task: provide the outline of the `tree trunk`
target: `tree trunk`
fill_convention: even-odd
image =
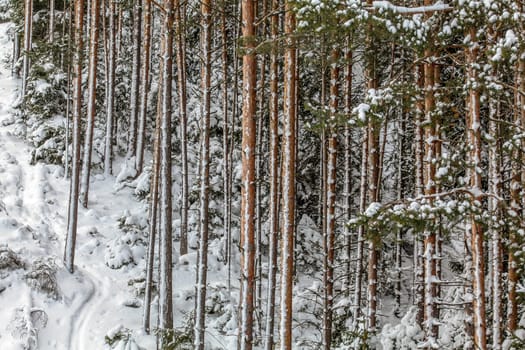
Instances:
[[[65,248],[64,261],[65,265],[69,272],[74,273],[74,260],[77,228],[78,208],[79,186],[81,155],[80,157],[80,137],[82,98],[82,64],[83,42],[82,36],[83,30],[84,0],[76,0],[74,13],[75,17],[75,41],[74,72],[75,73],[73,84],[74,89],[73,102],[73,141],[72,139],[73,148],[72,173],[70,187],[68,213],[68,224]]]
[[[424,147],[425,151],[424,166],[424,181],[425,187],[424,192],[426,196],[433,196],[436,192],[435,178],[436,170],[435,160],[436,158],[436,122],[433,117],[433,112],[435,107],[434,90],[434,64],[430,62],[424,62],[424,85],[425,89],[424,93],[425,119],[424,123],[425,127],[425,138]],[[437,343],[438,329],[435,320],[435,301],[437,294],[436,248],[436,232],[433,228],[424,230],[424,249],[423,253],[424,267],[424,317],[426,340],[429,347],[433,347]],[[433,52],[428,49],[424,51],[426,60],[432,60]],[[429,199],[430,205],[432,205],[433,200]]]
[[[128,152],[128,158],[134,157],[136,155],[137,143],[137,128],[139,111],[140,91],[140,77],[141,35],[142,27],[141,29],[142,15],[142,0],[134,0],[133,9],[133,37],[132,74],[130,96],[130,116],[129,129]],[[136,163],[135,164],[135,168],[139,170]]]
[[[284,55],[284,84],[283,147],[282,202],[283,207],[282,218],[281,279],[281,288],[280,311],[281,316],[280,333],[280,346],[282,350],[291,349],[292,345],[292,303],[294,260],[295,213],[295,165],[296,145],[295,140],[296,112],[296,51],[294,37],[296,19],[290,1],[285,0],[285,23],[286,47]]]
[[[178,80],[179,102],[180,124],[182,176],[181,220],[180,243],[180,254],[185,255],[188,251],[188,242],[187,238],[188,224],[188,197],[189,185],[188,181],[187,136],[187,101],[185,51],[185,40],[183,18],[180,0],[175,0],[176,21],[177,53],[177,72]]]
[[[421,197],[424,193],[424,152],[425,154],[424,143],[423,119],[424,109],[424,99],[418,98],[416,102],[415,121],[415,155],[416,159],[415,166],[415,193],[416,197]],[[424,248],[422,239],[417,232],[414,241],[414,301],[417,307],[416,323],[422,327],[424,320],[424,267],[423,256]],[[423,64],[418,64],[415,69],[416,81],[419,91],[423,91],[424,87],[424,73]]]
[[[517,240],[517,234],[513,230],[509,233],[508,254],[508,292],[507,315],[507,330],[511,335],[517,330],[519,318],[518,314],[517,285],[519,278],[516,254],[516,250],[519,246]],[[522,159],[525,153],[522,149],[516,148],[512,154],[511,185],[511,210],[515,211],[516,217],[521,219],[523,215],[522,197],[523,185],[523,168]],[[516,105],[514,115],[514,132],[519,134],[525,124],[525,98],[521,95],[525,88],[525,59],[521,58],[517,64],[515,101]],[[523,139],[520,146],[524,146]]]
[[[369,170],[368,183],[368,197],[370,202],[378,202],[379,198],[379,190],[378,186],[380,170],[379,138],[381,127],[379,121],[375,120],[371,117],[368,122],[367,128],[368,136],[368,166]],[[368,243],[369,248],[368,263],[368,288],[367,292],[368,310],[368,331],[373,335],[376,331],[377,293],[377,283],[378,247],[377,237],[372,237]],[[370,62],[367,62],[367,66],[365,75],[367,80],[367,86],[369,90],[377,89],[378,85],[376,70],[376,58],[372,57]],[[367,44],[368,48],[373,50],[373,39],[368,34],[367,39]],[[372,0],[367,0],[368,5],[372,4]],[[372,24],[369,24],[369,29],[372,30]]]
[[[165,12],[162,30],[162,38],[163,42],[162,53],[162,102],[160,124],[161,133],[160,144],[160,179],[159,183],[160,189],[160,228],[159,232],[160,240],[160,245],[159,249],[160,261],[159,302],[160,306],[159,315],[159,329],[164,330],[172,329],[173,325],[172,282],[172,199],[171,186],[172,182],[171,169],[171,121],[172,109],[171,102],[172,80],[173,26],[174,19],[173,8],[173,0],[164,0],[164,7]]]
[[[115,108],[114,104],[115,98],[115,82],[116,60],[116,28],[115,24],[116,8],[115,1],[109,0],[109,15],[108,36],[109,40],[108,47],[106,54],[108,58],[108,66],[106,79],[107,83],[106,119],[106,129],[104,155],[104,173],[107,177],[112,174],[113,151],[114,125],[114,116]]]
[[[200,213],[200,232],[198,270],[198,277],[196,289],[196,301],[197,309],[195,313],[195,331],[194,348],[200,350],[204,350],[205,346],[205,314],[207,271],[208,265],[207,261],[208,255],[208,237],[209,195],[209,173],[210,151],[210,129],[211,61],[211,27],[212,25],[211,0],[204,0],[201,5],[201,11],[202,15],[201,24],[201,28],[202,56],[204,60],[202,64],[202,103],[201,128],[201,148]]]
[[[152,15],[151,0],[144,0],[143,20],[144,26],[144,31],[142,55],[143,59],[141,70],[140,87],[140,99],[138,123],[137,136],[136,161],[136,168],[139,173],[143,170],[145,143],[146,125],[148,104],[149,86],[150,67],[151,59],[151,29]]]
[[[55,0],[49,0],[49,17],[48,42],[52,44],[54,41],[55,21]]]
[[[272,40],[274,40],[270,60],[270,116],[269,139],[269,170],[270,188],[269,219],[270,227],[269,238],[268,277],[266,321],[266,333],[265,350],[272,350],[274,341],[275,306],[277,263],[278,252],[279,218],[279,114],[279,98],[278,75],[279,71],[277,42],[276,40],[279,34],[279,17],[277,12],[280,5],[280,0],[272,0],[271,32]]]
[[[499,96],[499,92],[492,92],[489,102],[489,138],[491,142],[488,148],[489,158],[489,192],[495,196],[489,199],[489,210],[496,219],[501,221],[501,211],[498,198],[500,198],[502,194],[501,161],[500,149],[501,145],[501,136],[499,124],[496,120],[501,118]],[[503,283],[502,279],[503,263],[501,227],[492,227],[490,231],[492,254],[491,282],[492,290],[492,350],[501,350],[503,337],[502,333],[503,315],[503,308],[502,297]],[[491,74],[493,79],[496,80],[498,68],[496,62],[493,61]],[[497,41],[497,35],[491,30],[489,34],[489,39],[493,42]]]
[[[240,350],[251,350],[253,345],[253,318],[255,271],[255,229],[254,225],[255,207],[255,177],[256,145],[256,71],[257,66],[254,41],[255,31],[255,10],[256,2],[252,0],[242,0],[242,32],[244,40],[245,50],[243,57],[243,103],[242,126],[242,164],[241,217],[240,240],[241,254],[241,296],[240,305],[241,315]]]
[[[344,199],[345,221],[348,222],[351,220],[352,210],[352,187],[353,182],[352,169],[353,158],[352,157],[352,129],[347,125],[345,125],[345,137],[344,172],[345,176],[344,183]],[[345,114],[349,116],[352,110],[352,73],[353,61],[351,47],[347,43],[346,62],[345,93]],[[345,294],[349,298],[352,282],[351,273],[352,275],[352,233],[347,225],[345,225],[344,232],[346,239],[346,260]]]
[[[230,250],[230,234],[229,205],[231,196],[230,185],[231,180],[230,161],[229,152],[230,154],[229,139],[229,125],[228,84],[228,36],[227,38],[228,33],[226,17],[226,12],[228,11],[227,2],[224,0],[221,15],[221,41],[222,49],[221,53],[222,65],[222,102],[223,124],[223,190],[224,194],[223,209],[223,234],[226,241],[225,243],[226,247],[225,252],[226,256],[224,262],[228,266]]]
[[[362,295],[362,285],[363,265],[364,253],[365,231],[364,225],[360,225],[358,229],[356,257],[355,279],[354,298],[354,303],[353,320],[356,324],[362,313],[361,307]],[[365,129],[362,136],[361,163],[360,186],[360,191],[359,214],[365,214],[367,200],[368,174],[368,133]]]
[[[99,0],[91,0],[91,15],[92,19],[90,31],[90,43],[88,69],[88,84],[87,121],[82,169],[81,188],[80,193],[82,206],[87,209],[88,203],[89,185],[90,181],[91,161],[93,146],[93,138],[96,108],[96,81],[97,71],[96,73],[98,54],[98,42],[99,30],[98,32],[100,13],[100,5]]]
[[[335,251],[335,215],[336,195],[337,165],[337,125],[329,125],[328,151],[326,193],[326,211],[327,215],[324,219],[326,220],[325,245],[324,283],[325,287],[323,318],[323,344],[325,350],[330,350],[332,341],[332,312],[334,293],[334,273]],[[338,49],[333,49],[330,58],[331,62],[330,77],[330,95],[329,108],[331,118],[335,119],[338,108],[339,82],[339,64],[338,62],[340,53]]]
[[[152,178],[150,186],[150,194],[149,229],[148,250],[146,272],[144,309],[143,320],[143,328],[146,333],[149,333],[150,329],[150,314],[152,297],[154,262],[154,258],[156,235],[156,230],[158,222],[160,166],[160,138],[161,134],[160,129],[160,119],[162,103],[162,95],[159,93],[157,104],[157,115],[155,129],[155,138],[153,154]],[[162,86],[159,86],[159,91],[162,91]]]
[[[27,82],[29,74],[30,64],[30,59],[29,55],[31,51],[32,47],[32,32],[33,10],[33,0],[25,0],[24,23],[24,53],[23,62],[22,85],[22,90],[21,97],[25,98],[26,94]]]
[[[485,278],[483,244],[483,233],[481,225],[473,216],[471,222],[472,255],[473,299],[474,348],[483,350],[487,349],[486,340],[485,288],[484,285]],[[471,149],[469,156],[472,167],[470,174],[470,185],[473,193],[475,194],[473,200],[481,202],[481,197],[477,194],[481,193],[482,186],[481,171],[481,132],[480,109],[480,92],[476,86],[469,85],[468,97],[469,99],[469,108],[467,121],[468,135],[468,139]],[[479,47],[477,46],[476,29],[472,27],[469,31],[470,38],[472,43],[467,54],[467,60],[468,64],[467,77],[471,84],[478,81],[476,69],[474,66],[478,61],[478,55]]]

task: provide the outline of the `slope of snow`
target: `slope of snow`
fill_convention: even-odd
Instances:
[[[112,270],[105,263],[104,257],[112,241],[121,233],[117,226],[117,221],[127,209],[132,212],[145,212],[143,205],[132,198],[130,189],[125,189],[117,193],[113,192],[114,177],[106,180],[100,177],[94,182],[89,209],[82,209],[79,213],[79,223],[75,274],[69,274],[62,265],[62,256],[66,225],[69,182],[63,179],[63,171],[59,166],[40,164],[30,166],[30,148],[22,141],[13,135],[15,127],[10,108],[14,101],[21,81],[12,78],[9,70],[2,64],[0,71],[0,245],[14,251],[24,264],[24,269],[0,269],[0,349],[104,349],[104,335],[118,324],[130,329],[140,329],[141,310],[126,305],[141,305],[140,300],[134,300],[133,290],[128,286],[128,280],[139,277],[143,268],[138,251],[137,264],[128,269]],[[39,259],[43,259],[56,269],[57,295],[52,297],[29,286],[25,277]],[[8,36],[9,24],[4,22],[0,27],[0,57],[4,58],[11,51],[11,42]],[[140,336],[140,346],[146,349],[154,348],[154,338],[150,336]],[[38,316],[44,311],[43,321],[39,323]],[[25,327],[30,330],[32,324],[33,331],[20,331]]]

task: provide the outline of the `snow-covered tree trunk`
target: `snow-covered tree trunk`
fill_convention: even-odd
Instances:
[[[228,265],[230,250],[230,234],[231,236],[229,214],[231,199],[231,193],[230,186],[231,178],[229,150],[229,127],[230,119],[229,121],[228,80],[229,71],[228,73],[228,31],[226,13],[228,10],[227,2],[225,0],[222,5],[221,18],[221,42],[222,48],[221,52],[222,84],[222,100],[223,126],[223,190],[224,194],[223,207],[223,234],[225,238],[226,247],[225,252],[226,256],[224,262]]]
[[[241,257],[241,297],[240,301],[241,321],[239,336],[241,350],[251,350],[253,345],[253,323],[255,275],[255,229],[254,225],[255,213],[255,183],[256,139],[256,71],[257,67],[254,38],[255,34],[255,12],[256,2],[252,0],[242,0],[242,33],[244,42],[243,65],[242,144],[241,148],[242,154],[242,166],[241,215],[240,241]]]
[[[148,254],[147,252],[146,271],[145,292],[144,301],[143,328],[145,332],[149,333],[150,329],[150,315],[152,298],[153,286],[154,260],[157,223],[158,218],[159,200],[160,159],[160,113],[157,113],[155,132],[155,138],[153,154],[153,158],[152,177],[150,187],[149,221]],[[157,107],[159,112],[161,105],[161,96],[159,93]],[[162,87],[159,85],[160,91],[162,91]]]
[[[500,125],[496,120],[501,118],[499,96],[498,92],[491,92],[489,103],[489,118],[488,131],[490,143],[488,148],[489,160],[489,192],[494,196],[489,198],[489,210],[492,216],[501,221],[501,211],[498,198],[500,198],[502,193],[501,160],[501,156],[499,152],[501,145]],[[503,267],[503,260],[501,228],[497,226],[492,226],[489,233],[492,251],[491,282],[492,291],[491,295],[492,307],[492,349],[497,350],[501,350],[503,337],[503,297],[502,293],[503,287],[502,275]],[[493,62],[491,66],[491,76],[496,82],[498,69],[497,62]],[[491,29],[490,36],[491,40],[495,41],[497,37]]]
[[[402,109],[396,134],[397,138],[397,152],[396,187],[396,197],[398,200],[402,200],[404,187],[405,182],[403,178],[403,156],[405,128],[405,114],[404,107],[401,107]],[[402,254],[403,232],[404,228],[398,228],[396,233],[395,248],[395,263],[396,269],[395,292],[395,296],[396,308],[394,312],[396,316],[400,315],[401,309],[402,285],[402,280],[403,276],[402,271],[402,264],[403,258]]]
[[[160,178],[159,182],[160,222],[159,236],[160,242],[159,250],[160,262],[159,303],[160,307],[159,314],[159,329],[166,330],[173,328],[172,272],[172,198],[171,187],[172,183],[171,164],[171,123],[172,107],[171,103],[172,95],[172,83],[173,35],[174,11],[173,0],[165,0],[163,6],[165,11],[162,31],[162,94],[160,126]]]
[[[143,12],[143,29],[144,33],[143,38],[142,59],[139,97],[140,99],[138,117],[136,157],[136,168],[139,173],[143,170],[145,143],[146,126],[148,103],[151,55],[151,29],[152,15],[151,0],[143,0],[144,7]]]
[[[368,121],[367,129],[368,135],[368,166],[369,170],[368,175],[368,198],[371,203],[379,201],[379,188],[380,164],[379,139],[381,127],[380,122],[371,116]],[[377,311],[377,271],[379,256],[377,242],[375,237],[368,238],[368,286],[367,290],[368,312],[367,318],[368,322],[367,328],[369,333],[373,335],[376,331]],[[367,86],[368,91],[376,90],[378,86],[378,81],[376,69],[376,59],[374,55],[369,53],[366,72]],[[370,35],[367,35],[367,46],[369,50],[373,52],[374,40]],[[372,5],[372,0],[367,0],[367,5]],[[368,28],[371,31],[373,24],[369,24]]]
[[[136,155],[137,141],[137,133],[139,109],[140,93],[140,72],[141,56],[142,8],[142,0],[133,0],[133,31],[132,68],[130,94],[130,113],[129,128],[128,151],[128,158],[134,157]],[[138,170],[137,166],[136,162],[134,167]]]
[[[336,195],[337,167],[337,129],[336,125],[330,125],[329,130],[328,148],[327,171],[326,196],[327,204],[326,212],[327,216],[323,219],[326,220],[325,245],[324,249],[325,253],[323,277],[325,290],[324,297],[323,320],[323,348],[327,350],[331,349],[332,337],[332,325],[334,290],[334,274],[335,252],[335,227],[336,221],[335,217]],[[331,54],[330,79],[330,91],[329,108],[331,123],[335,123],[336,114],[338,110],[339,86],[339,64],[338,62],[340,53],[338,49],[333,49]]]
[[[434,89],[434,65],[431,61],[433,56],[433,52],[427,48],[425,55],[427,62],[424,63],[424,86],[425,128],[424,130],[425,134],[424,147],[425,151],[424,164],[424,181],[425,187],[424,191],[426,196],[433,196],[436,192],[436,185],[435,181],[436,167],[436,141],[435,122],[433,115],[435,106]],[[436,248],[436,233],[433,228],[427,228],[424,233],[424,249],[423,253],[424,267],[424,326],[426,337],[426,341],[429,347],[433,347],[437,340],[438,333],[437,323],[435,319],[435,304],[437,296]],[[431,205],[433,200],[429,199]]]
[[[476,66],[479,58],[479,48],[477,40],[476,29],[471,27],[469,34],[471,42],[467,55],[467,61],[468,65],[467,74],[469,85],[468,97],[469,101],[468,106],[467,127],[469,146],[470,144],[469,160],[472,167],[470,174],[470,185],[473,196],[473,200],[481,203],[482,178],[481,139],[480,98],[480,93],[478,83],[478,75]],[[485,295],[485,277],[483,243],[483,233],[481,225],[472,215],[471,224],[472,273],[473,303],[474,347],[483,350],[487,349],[486,328]]]
[[[361,306],[362,296],[362,282],[364,269],[363,265],[364,255],[365,231],[364,225],[359,225],[356,246],[356,257],[354,297],[353,321],[356,323],[358,319],[362,314]],[[368,180],[368,133],[365,129],[362,134],[361,147],[361,163],[359,203],[359,213],[363,215],[366,209]]]
[[[513,334],[518,327],[519,318],[518,314],[517,283],[519,279],[517,261],[515,253],[518,246],[516,232],[509,232],[508,253],[508,290],[507,313],[507,329],[509,333]],[[522,198],[523,184],[523,165],[520,160],[523,156],[523,149],[516,147],[512,154],[512,162],[510,192],[511,198],[510,209],[514,212],[516,217],[522,218],[523,214]],[[519,134],[525,124],[525,99],[522,95],[525,88],[525,60],[522,56],[517,65],[515,75],[516,86],[515,95],[516,111],[514,114],[514,132]],[[521,147],[525,143],[522,140]]]
[[[233,103],[232,110],[232,121],[230,135],[231,133],[229,152],[230,150],[229,159],[231,160],[230,173],[231,175],[233,171],[233,154],[235,146],[235,121],[238,120],[239,114],[239,65],[240,61],[239,56],[239,46],[238,42],[242,33],[241,27],[242,25],[242,21],[238,21],[237,25],[234,25],[234,33],[233,37],[235,45],[233,51],[234,82],[232,102]],[[227,284],[228,290],[231,294],[232,261],[234,257],[232,230],[231,231],[232,213],[232,197],[227,204],[229,208],[227,219],[230,224],[230,229],[227,233],[227,252],[228,250],[227,259]],[[241,11],[242,2],[237,0],[234,3],[234,17],[238,18]],[[229,193],[232,194],[233,178],[230,178],[229,187]]]
[[[269,243],[267,301],[265,335],[266,333],[265,346],[265,350],[272,350],[274,341],[276,283],[279,231],[279,90],[278,83],[279,75],[278,51],[276,42],[272,47],[270,59],[270,99],[269,103],[270,109],[269,144],[269,177],[270,183],[269,206]],[[279,34],[279,17],[277,12],[280,5],[280,0],[272,0],[271,33],[272,39],[276,40]]]
[[[424,135],[423,126],[424,102],[422,98],[418,98],[416,102],[415,119],[415,156],[416,160],[415,165],[415,193],[417,197],[421,197],[424,193]],[[418,325],[422,325],[424,320],[424,287],[423,283],[424,277],[424,269],[423,254],[424,248],[422,238],[416,233],[414,240],[414,301],[417,307],[416,321]],[[415,78],[419,91],[423,91],[424,87],[424,77],[423,64],[418,64],[415,69]]]
[[[114,125],[114,116],[115,108],[114,104],[115,100],[115,83],[116,61],[116,25],[115,21],[116,13],[116,5],[115,1],[109,1],[109,9],[108,14],[109,18],[108,29],[108,45],[106,53],[108,64],[106,80],[107,82],[106,118],[106,129],[104,155],[104,173],[107,177],[112,174],[113,153]]]
[[[99,0],[91,0],[91,15],[92,19],[90,31],[90,41],[88,67],[87,123],[84,144],[84,153],[83,157],[80,198],[83,207],[87,208],[88,204],[89,186],[90,181],[91,161],[93,149],[93,138],[96,108],[96,80],[97,72],[96,72],[98,56],[98,47],[100,8],[100,4]]]
[[[352,167],[353,163],[352,150],[352,130],[348,124],[344,128],[344,138],[345,142],[344,147],[345,152],[344,155],[344,199],[345,221],[350,222],[352,211],[352,190],[353,184]],[[352,51],[348,43],[345,58],[346,62],[345,83],[345,100],[344,113],[349,116],[352,110],[352,72],[353,62]],[[346,249],[345,293],[347,297],[351,294],[350,293],[352,282],[352,253],[352,233],[350,230],[348,225],[344,225],[344,229]]]
[[[14,32],[13,45],[12,63],[11,70],[12,76],[18,78],[20,77],[19,72],[18,62],[20,57],[21,51],[20,44],[21,46],[20,40],[21,42],[20,33],[18,30]]]
[[[27,83],[29,73],[30,65],[30,58],[29,56],[31,52],[32,46],[33,5],[33,0],[25,0],[24,13],[24,54],[23,59],[22,82],[22,86],[21,97],[25,99]]]
[[[80,133],[82,105],[82,64],[83,42],[82,34],[83,28],[84,4],[84,0],[75,0],[75,8],[74,12],[75,20],[74,40],[75,44],[75,53],[73,63],[74,67],[73,96],[73,120],[72,141],[73,147],[72,172],[70,186],[68,213],[68,222],[65,248],[64,259],[65,265],[69,272],[74,273],[74,262],[77,226],[78,210],[79,188],[81,157],[81,144]]]
[[[296,148],[295,138],[296,132],[295,128],[296,124],[296,50],[293,35],[295,31],[296,21],[291,2],[285,0],[285,17],[284,21],[286,40],[286,47],[284,55],[284,96],[283,137],[282,150],[283,154],[282,163],[283,167],[282,176],[282,224],[281,231],[282,235],[281,260],[281,287],[280,310],[280,349],[284,350],[292,348],[292,307],[294,263],[295,210],[295,164]]]
[[[263,318],[262,291],[263,278],[262,277],[262,265],[263,253],[262,255],[263,214],[264,210],[263,205],[263,186],[264,182],[263,163],[266,158],[265,151],[265,140],[264,136],[265,132],[266,110],[266,81],[267,55],[261,52],[259,62],[259,74],[257,90],[258,107],[257,108],[257,135],[256,184],[256,280],[256,286],[255,309],[258,334],[262,333]],[[262,0],[262,8],[257,10],[257,19],[261,22],[258,26],[258,36],[261,38],[267,38],[266,29],[266,18],[268,11],[268,0]]]
[[[201,117],[201,150],[200,193],[200,230],[199,251],[196,293],[196,304],[197,308],[195,312],[194,348],[200,350],[205,350],[205,313],[208,259],[209,203],[209,195],[210,129],[211,67],[211,45],[212,17],[211,8],[212,4],[211,0],[204,0],[201,4],[201,34],[202,56],[203,60],[201,68],[201,82],[202,94]]]
[[[188,178],[188,161],[187,156],[188,152],[187,129],[187,100],[186,77],[185,48],[185,40],[184,29],[185,13],[183,19],[183,12],[181,6],[180,0],[175,0],[176,21],[177,55],[177,73],[178,83],[180,126],[182,182],[181,215],[180,244],[180,254],[185,255],[188,251],[188,242],[187,238],[188,224],[188,209],[189,205],[188,198],[189,187]]]
[[[48,42],[53,44],[54,40],[55,22],[55,0],[49,0],[49,14],[48,35]]]

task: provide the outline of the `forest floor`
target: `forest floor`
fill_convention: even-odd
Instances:
[[[144,248],[118,250],[112,242],[121,239],[117,221],[132,212],[145,212],[144,204],[132,198],[131,189],[124,187],[117,191],[113,187],[116,179],[97,176],[92,183],[89,209],[80,209],[74,274],[68,273],[62,263],[62,258],[67,220],[69,181],[64,178],[63,170],[60,166],[40,164],[30,165],[31,147],[15,136],[19,124],[14,123],[11,107],[15,102],[21,81],[12,78],[9,68],[3,63],[0,70],[0,349],[62,349],[66,350],[103,349],[106,334],[127,328],[137,330],[141,328],[141,300],[127,281],[139,278],[143,270],[142,259]],[[3,23],[0,27],[0,57],[5,58],[11,51],[12,44],[7,33],[11,24]],[[155,349],[154,337],[141,335],[135,337],[144,349]],[[117,270],[109,268],[106,263],[116,259],[127,265]]]
[[[117,159],[114,165],[115,172],[121,170],[119,175],[106,178],[95,170],[90,183],[89,209],[79,207],[75,263],[75,271],[72,275],[63,266],[63,254],[67,223],[69,180],[64,178],[64,171],[61,166],[38,163],[31,166],[31,146],[15,135],[23,134],[23,124],[16,121],[13,107],[17,102],[21,81],[12,77],[10,66],[2,62],[0,69],[0,350],[31,349],[87,350],[118,349],[157,349],[155,336],[142,333],[143,301],[147,231],[147,202],[135,196],[136,183],[118,179],[127,172],[123,159]],[[218,240],[210,244],[208,296],[214,302],[209,305],[213,314],[215,306],[221,310],[208,319],[207,340],[209,349],[234,348],[236,336],[235,299],[237,291],[226,292],[226,269],[220,259],[211,257],[220,255],[221,246]],[[194,288],[196,255],[195,244],[190,241],[191,253],[174,260],[174,308],[175,326],[183,333],[190,334],[187,327],[194,305]],[[11,54],[12,44],[9,34],[10,23],[0,23],[0,56],[2,60]],[[157,323],[156,300],[154,296],[151,319],[153,330]]]

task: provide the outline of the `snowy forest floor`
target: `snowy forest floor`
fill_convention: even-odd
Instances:
[[[135,296],[133,287],[128,285],[128,281],[139,278],[143,270],[143,265],[134,261],[142,262],[143,248],[108,252],[112,242],[122,238],[117,222],[126,212],[145,212],[144,205],[133,199],[128,187],[117,191],[113,190],[114,178],[105,179],[99,176],[92,184],[89,209],[80,209],[75,274],[69,274],[62,265],[62,258],[67,220],[67,210],[69,181],[64,179],[62,167],[40,164],[30,165],[30,147],[14,136],[16,127],[10,109],[16,97],[20,82],[11,78],[11,72],[3,64],[0,70],[0,294],[0,349],[103,349],[107,332],[120,325],[130,329],[140,329],[141,315],[141,299]],[[0,27],[0,57],[4,57],[10,52],[11,44],[7,34],[10,24],[4,22]],[[110,269],[105,263],[119,258],[130,264],[118,270]],[[154,348],[154,337],[140,336],[140,346],[149,349]]]
[[[135,349],[157,349],[155,336],[142,333],[143,301],[146,246],[147,203],[138,199],[134,194],[135,186],[127,186],[126,182],[117,183],[117,175],[106,178],[99,174],[92,175],[88,210],[80,207],[74,273],[70,274],[63,265],[63,253],[67,222],[69,183],[61,166],[42,164],[31,165],[31,147],[19,137],[21,124],[15,122],[12,110],[19,93],[21,81],[13,78],[7,64],[1,63],[0,71],[0,350],[29,349],[98,350],[110,348]],[[208,343],[214,348],[232,348],[236,338],[235,333],[236,323],[233,296],[225,293],[225,267],[215,259],[210,259],[209,296],[226,304],[219,322],[222,334],[218,337],[213,326],[207,330]],[[183,331],[193,309],[196,253],[191,252],[177,261],[174,270],[174,302],[176,326]],[[2,60],[11,53],[12,44],[8,33],[11,23],[0,23],[0,56]],[[156,303],[153,299],[152,328],[157,324]],[[122,165],[117,161],[113,168],[118,171]]]

